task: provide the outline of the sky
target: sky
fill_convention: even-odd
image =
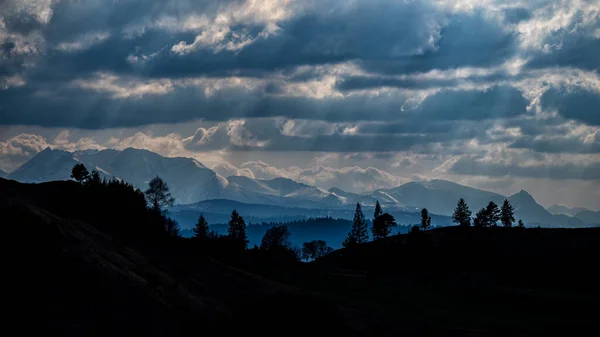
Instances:
[[[4,0],[0,2],[0,169],[10,172],[48,146],[66,150],[144,148],[164,155],[193,157],[225,176],[235,174],[264,179],[282,176],[326,188],[337,187],[354,192],[393,187],[409,181],[440,178],[508,195],[525,188],[545,207],[556,203],[600,210],[600,7],[597,0],[295,0],[238,0],[234,1],[176,0]]]

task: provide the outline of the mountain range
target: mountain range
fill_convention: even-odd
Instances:
[[[588,209],[581,207],[571,207],[573,208],[563,205],[556,204],[546,209],[551,213],[554,214],[561,214],[571,216],[575,216],[579,213],[583,212],[584,211],[588,211]]]
[[[495,193],[477,189],[444,180],[413,181],[394,188],[377,190],[363,194],[350,193],[338,188],[325,189],[301,183],[285,178],[276,178],[267,180],[238,176],[223,177],[195,159],[180,157],[169,158],[149,151],[130,148],[120,151],[111,149],[70,152],[47,148],[13,172],[7,175],[8,179],[31,183],[70,179],[71,168],[77,163],[84,163],[89,170],[96,169],[102,176],[122,179],[143,190],[154,176],[159,176],[167,182],[178,204],[193,204],[213,199],[211,207],[233,201],[253,205],[270,205],[284,207],[277,214],[282,217],[295,216],[300,213],[310,214],[307,209],[317,209],[319,214],[337,214],[341,210],[350,215],[357,201],[367,207],[372,207],[378,199],[386,210],[395,213],[416,213],[426,207],[431,213],[443,216],[446,221],[451,214],[459,198],[464,198],[474,213],[492,200],[500,205],[506,197],[514,207],[516,219],[522,219],[528,225],[560,226],[575,227],[600,223],[598,212],[584,213],[584,217],[561,214],[553,214],[537,203],[533,197],[524,190],[508,197]]]

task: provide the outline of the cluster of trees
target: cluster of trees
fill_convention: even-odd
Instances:
[[[71,178],[83,185],[92,186],[97,186],[103,183],[107,181],[102,179],[99,172],[95,169],[90,173],[87,169],[84,164],[78,162],[72,169]]]
[[[352,228],[342,245],[346,248],[352,247],[369,241],[369,235],[366,221],[360,204],[357,202]],[[394,217],[388,213],[384,213],[379,201],[377,201],[375,207],[374,216],[373,216],[371,232],[374,240],[376,240],[388,237],[391,233],[394,227],[398,226]],[[424,231],[431,227],[431,218],[426,207],[421,212],[421,227]],[[418,225],[415,229],[419,230]]]
[[[514,208],[506,198],[501,208],[492,201],[485,207],[478,211],[473,221],[474,227],[495,227],[499,221],[506,227],[512,227],[515,221],[514,212]],[[352,247],[369,241],[369,235],[366,221],[360,204],[357,202],[352,228],[343,244],[345,248]],[[384,213],[380,204],[377,200],[373,219],[371,232],[375,240],[389,236],[392,230],[397,224],[393,216],[387,213]],[[462,227],[467,227],[471,226],[472,213],[464,199],[462,197],[458,202],[456,207],[452,216],[453,221]],[[423,208],[421,211],[421,221],[420,226],[414,226],[411,230],[413,233],[421,230],[427,230],[431,228],[431,217],[427,209]],[[518,227],[525,227],[523,222],[520,218],[518,221]]]
[[[303,243],[302,247],[293,247],[290,240],[291,234],[286,225],[271,226],[263,236],[259,247],[254,248],[264,252],[273,253],[277,252],[282,253],[290,253],[298,260],[303,259],[307,261],[317,259],[332,252],[333,248],[327,245],[326,241],[320,240],[315,240]],[[235,210],[233,210],[228,225],[228,233],[227,238],[234,240],[242,244],[246,248],[248,243],[246,230],[247,228],[243,217]],[[193,230],[195,240],[205,240],[218,239],[222,237],[215,232],[210,230],[208,222],[201,214]]]
[[[501,209],[495,202],[490,201],[487,206],[481,209],[477,212],[473,221],[473,227],[497,227],[499,220],[505,228],[512,227],[515,221],[514,212],[514,208],[507,199],[504,199]],[[456,207],[452,216],[453,221],[462,227],[467,227],[471,226],[471,217],[472,213],[464,199],[461,198],[458,202]],[[525,227],[523,222],[520,218],[518,221],[518,227]]]

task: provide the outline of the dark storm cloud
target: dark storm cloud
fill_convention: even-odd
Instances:
[[[600,153],[600,139],[597,138],[594,142],[589,143],[585,143],[578,137],[553,138],[547,139],[538,139],[527,137],[516,141],[509,146],[512,148],[519,148],[530,149],[537,152],[548,153]]]
[[[449,16],[427,2],[360,1],[348,6],[325,1],[312,11],[301,11],[295,16],[279,23],[280,29],[276,34],[258,37],[264,27],[254,23],[235,23],[225,38],[225,43],[236,34],[245,34],[256,40],[240,50],[212,50],[208,48],[199,48],[182,55],[172,52],[171,47],[183,41],[190,45],[201,30],[181,31],[182,27],[157,27],[156,22],[168,15],[183,21],[188,13],[213,15],[228,5],[222,3],[218,6],[205,1],[199,2],[171,1],[150,6],[146,1],[120,1],[107,4],[103,1],[87,2],[60,2],[54,9],[52,20],[40,29],[50,51],[41,64],[41,75],[47,77],[53,74],[71,78],[99,71],[134,74],[146,77],[175,77],[205,75],[221,76],[234,73],[256,76],[273,70],[302,65],[324,64],[352,60],[363,60],[365,68],[383,71],[399,66],[396,72],[410,72],[452,68],[463,66],[479,66],[501,63],[514,49],[514,36],[502,32],[498,25],[485,20],[481,14]],[[99,31],[110,33],[110,38],[87,50],[73,53],[62,53],[51,50],[60,43],[77,40],[82,34]],[[127,63],[127,56],[158,53],[141,66]],[[183,26],[182,22],[174,22],[173,26]],[[124,34],[128,29],[135,33]]]
[[[560,48],[547,53],[540,52],[533,55],[532,59],[528,62],[527,66],[531,68],[544,68],[560,66],[563,67],[572,67],[597,72],[600,68],[600,38],[589,36],[574,36],[567,39],[561,39],[560,44]]]
[[[539,69],[554,67],[569,67],[598,72],[600,69],[600,44],[600,22],[596,9],[595,20],[585,16],[580,12],[576,15],[569,25],[555,30],[540,42],[544,49],[531,54],[528,62],[527,67]]]
[[[110,94],[72,87],[61,91],[52,92],[50,87],[35,88],[28,86],[0,91],[0,120],[7,125],[19,124],[96,129],[115,127],[130,127],[158,123],[172,123],[199,119],[222,121],[235,118],[282,117],[297,119],[310,119],[336,122],[353,121],[377,121],[410,120],[414,123],[423,117],[433,120],[483,120],[497,118],[509,118],[523,114],[527,103],[518,90],[510,87],[494,87],[484,91],[443,91],[428,97],[416,108],[402,112],[401,107],[405,100],[402,96],[394,95],[372,97],[359,95],[342,98],[316,99],[305,97],[268,96],[262,87],[256,90],[236,89],[224,89],[207,96],[202,89],[194,87],[176,87],[168,93],[120,98],[115,98]],[[44,94],[36,94],[37,90],[49,90]],[[131,89],[125,86],[124,90]]]
[[[518,35],[505,31],[497,22],[484,18],[482,13],[475,13],[471,15],[458,15],[450,18],[449,24],[441,29],[439,41],[437,41],[435,49],[425,50],[422,54],[404,58],[390,59],[364,59],[364,68],[370,71],[386,74],[424,72],[434,69],[447,69],[467,66],[478,67],[485,67],[499,65],[514,55],[517,49]]]
[[[536,165],[526,166],[511,164],[483,162],[467,156],[465,156],[456,161],[448,170],[451,173],[465,175],[476,175],[498,177],[510,176],[533,178],[568,179],[595,180],[600,179],[600,162],[594,162],[586,164],[578,163],[552,164],[541,163]]]
[[[498,118],[508,118],[520,116],[526,113],[526,108],[529,103],[518,89],[510,86],[495,86],[483,91],[475,90],[462,91],[444,90],[425,100],[416,110],[420,118],[425,118],[435,120],[482,120]]]
[[[589,125],[600,125],[600,93],[578,88],[563,89],[550,89],[543,94],[541,98],[541,104],[544,109],[552,111],[555,110],[563,117],[567,119],[573,119]]]

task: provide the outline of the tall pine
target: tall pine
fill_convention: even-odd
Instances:
[[[472,213],[469,208],[467,204],[462,197],[458,202],[456,207],[452,216],[453,222],[457,223],[460,227],[469,227],[471,224],[471,217]]]
[[[490,201],[486,208],[485,212],[486,214],[486,221],[485,223],[486,227],[493,226],[493,227],[497,226],[497,223],[500,219],[500,210],[495,202],[491,201]]]
[[[368,232],[366,221],[359,202],[357,203],[353,223],[352,229],[343,243],[343,246],[346,248],[353,245],[367,242],[369,237]]]
[[[512,225],[515,221],[514,212],[514,210],[512,206],[507,199],[504,199],[504,201],[501,210],[501,214],[500,219],[504,227],[512,227]]]
[[[477,212],[475,217],[473,221],[474,227],[478,228],[485,227],[486,227],[488,219],[487,221],[487,217],[488,218],[486,211],[486,208],[482,208]]]
[[[383,213],[382,208],[379,202],[380,201],[376,201],[375,209],[374,214],[374,220],[378,217],[382,215]]]
[[[231,238],[238,240],[244,244],[244,248],[246,247],[247,243],[246,225],[244,220],[235,209],[234,211],[233,209],[229,223],[228,234]]]
[[[421,212],[421,228],[424,230],[426,230],[430,228],[431,224],[431,218],[428,213],[428,210],[425,208],[423,208]]]
[[[193,227],[194,237],[200,239],[204,239],[208,238],[210,234],[207,220],[205,219],[203,215],[200,215],[200,216],[194,228]]]

